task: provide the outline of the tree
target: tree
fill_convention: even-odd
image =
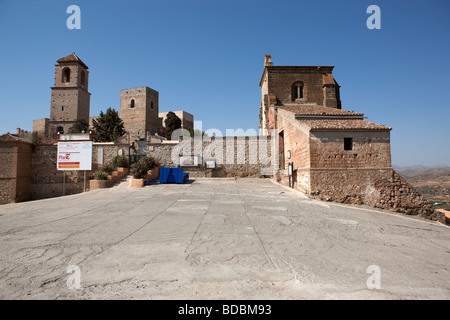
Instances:
[[[97,119],[93,119],[94,139],[99,142],[114,142],[126,133],[124,128],[123,121],[119,116],[118,112],[112,108],[108,108],[106,113],[100,112],[100,115]]]
[[[86,133],[88,133],[89,129],[89,125],[87,121],[84,119],[77,119],[73,126],[69,129],[69,133],[82,133],[83,131]]]
[[[187,129],[189,133],[190,136],[193,137],[196,135],[198,135],[204,137],[208,137],[208,136],[205,132],[198,129]]]
[[[181,119],[173,112],[168,112],[168,113],[164,122],[165,124],[165,135],[168,140],[171,140],[172,133],[176,130],[181,128]]]

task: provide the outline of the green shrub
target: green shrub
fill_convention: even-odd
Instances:
[[[160,164],[153,158],[148,156],[142,158],[137,162],[131,165],[130,173],[132,174],[135,179],[141,179],[146,177],[148,171],[154,168]]]
[[[136,179],[142,179],[146,177],[148,169],[146,165],[140,161],[133,164],[132,165],[130,171],[131,175]]]
[[[114,166],[111,164],[107,164],[103,169],[103,171],[107,173],[109,175],[115,170]]]
[[[102,171],[98,171],[94,173],[94,176],[95,180],[107,180],[107,178],[108,174],[106,172]]]
[[[128,161],[126,157],[118,155],[114,157],[112,161],[112,164],[114,168],[121,167],[127,167],[128,165]]]
[[[149,157],[147,156],[140,159],[139,162],[143,163],[147,168],[147,170],[150,170],[157,166],[158,166],[158,162],[152,157]]]

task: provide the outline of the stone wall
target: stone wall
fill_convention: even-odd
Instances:
[[[352,169],[309,169],[311,189],[309,194],[322,200],[353,204],[365,204],[377,208],[386,209],[397,212],[401,212],[410,215],[420,215],[428,219],[443,221],[443,216],[432,209],[431,205],[427,203],[417,191],[392,169]]]
[[[310,159],[312,168],[391,168],[390,138],[390,131],[339,131],[333,132],[311,132],[310,147]],[[344,150],[344,138],[352,138],[353,142],[353,146],[352,150]]]
[[[227,137],[222,139],[218,138],[204,141],[202,144],[195,144],[194,139],[188,139],[189,147],[183,150],[182,145],[172,144],[152,144],[147,147],[147,155],[153,157],[160,162],[161,166],[166,167],[177,167],[179,164],[179,158],[172,159],[172,154],[178,154],[180,156],[184,154],[201,155],[203,160],[210,159],[216,159],[217,165],[216,170],[206,170],[207,176],[222,177],[261,177],[261,169],[268,168],[272,165],[265,163],[261,164],[261,160],[259,156],[259,149],[267,158],[262,162],[269,161],[272,154],[270,146],[270,137],[266,137],[269,145],[266,151],[259,143],[258,137]],[[189,172],[191,177],[199,177],[205,175],[205,171],[203,167],[199,168],[185,166],[184,171]],[[223,162],[218,160],[223,158]]]
[[[64,173],[56,168],[57,144],[50,144],[48,145],[38,145],[32,155],[32,170],[31,193],[31,199],[35,200],[59,196],[63,195],[63,187]],[[92,170],[86,172],[86,189],[89,189],[89,180],[93,178],[93,173],[98,170],[99,157],[99,149],[103,149],[103,166],[110,162],[118,154],[121,149],[123,155],[128,156],[128,146],[109,143],[94,143],[93,150]],[[83,192],[84,188],[84,171],[66,171],[65,195],[74,194]]]

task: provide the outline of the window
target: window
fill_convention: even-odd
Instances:
[[[62,82],[65,83],[70,82],[70,70],[69,68],[65,68],[64,70],[63,68],[62,75]]]
[[[57,132],[61,134],[65,133],[64,132],[64,131],[63,127],[59,126],[58,128],[57,126]]]
[[[61,106],[61,111],[64,111],[64,106]]]
[[[131,99],[130,104],[130,108],[134,108],[135,106],[135,100],[133,99]]]
[[[150,103],[151,109],[155,108],[153,106],[153,101],[151,101],[151,105]]]
[[[297,99],[302,99],[304,96],[303,83],[294,83],[292,87],[292,100],[294,101]]]
[[[83,71],[82,70],[80,79],[81,85],[85,85],[85,79],[86,81],[85,76],[85,72]]]
[[[344,150],[352,150],[353,148],[353,143],[352,138],[344,138]]]

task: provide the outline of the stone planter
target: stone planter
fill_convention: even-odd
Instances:
[[[155,179],[159,177],[159,167],[156,167],[152,169],[147,172],[147,174],[146,181],[150,181]]]
[[[120,176],[120,174],[124,175],[128,173],[128,168],[122,167],[118,167],[117,170],[119,174]]]
[[[109,180],[90,180],[90,190],[101,189],[99,188],[104,188],[108,187],[111,181]]]
[[[146,179],[137,179],[131,178],[133,179],[129,179],[129,187],[134,188],[140,188],[144,186],[144,180]]]
[[[111,173],[111,175],[108,175],[108,179],[114,182],[120,179],[128,173],[128,168],[126,168],[118,167],[116,170]]]

